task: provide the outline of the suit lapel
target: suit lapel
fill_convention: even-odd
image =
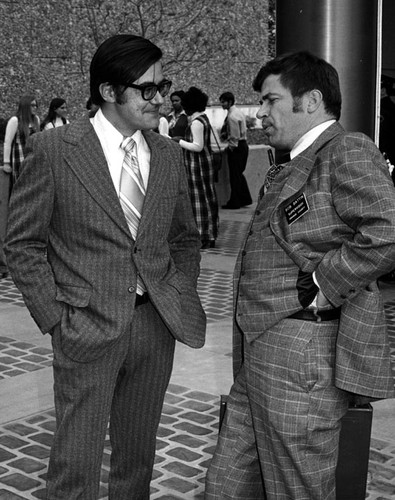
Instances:
[[[164,155],[165,143],[157,140],[158,135],[154,132],[143,132],[144,137],[149,147],[151,156],[150,161],[150,170],[148,184],[144,204],[143,211],[138,230],[138,235],[142,234],[150,221],[154,215],[158,202],[158,196],[163,190],[166,185],[168,168],[167,170]]]
[[[278,205],[291,197],[301,190],[306,183],[315,163],[318,151],[337,135],[345,131],[338,122],[337,122],[330,126],[318,137],[314,143],[290,162],[290,172],[277,201]]]
[[[90,195],[101,206],[117,225],[121,227],[128,236],[131,237],[116,191],[114,187],[107,163],[98,138],[88,118],[87,117],[70,126],[65,136],[65,141],[67,144],[65,159],[68,164]]]

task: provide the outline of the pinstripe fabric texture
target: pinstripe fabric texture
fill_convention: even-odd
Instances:
[[[172,368],[175,338],[195,348],[204,345],[206,318],[196,289],[200,258],[200,240],[191,209],[181,147],[153,132],[142,132],[150,151],[150,174],[137,234],[132,237],[99,140],[87,116],[78,121],[32,137],[27,147],[27,156],[10,203],[6,249],[10,270],[32,316],[43,333],[53,333],[54,361],[54,383],[57,424],[48,473],[48,499],[96,498],[106,428],[109,416],[112,451],[110,479],[110,499],[115,500],[147,500],[155,450],[155,437],[164,396]],[[148,303],[135,307],[137,275],[142,278],[150,299]]]
[[[153,132],[143,133],[151,153],[150,175],[136,241],[132,236],[110,175],[106,160],[92,125],[87,117],[68,125],[52,130],[50,134],[33,134],[18,185],[10,202],[8,229],[5,249],[10,271],[35,321],[44,334],[61,320],[65,353],[73,359],[85,362],[98,358],[114,345],[133,319],[137,279],[140,275],[151,299],[175,338],[191,346],[200,347],[204,344],[206,319],[196,289],[200,258],[200,240],[191,208],[181,147]],[[27,240],[38,241],[37,245],[23,245]],[[64,308],[64,304],[72,305],[72,312]],[[47,253],[40,250],[48,242]],[[40,197],[34,193],[35,188],[40,192]],[[34,273],[26,272],[34,266]]]
[[[138,227],[141,219],[146,191],[144,185],[139,166],[135,142],[130,136],[122,142],[121,147],[125,152],[121,173],[120,188],[119,194],[121,205],[125,215],[129,228],[134,239],[136,239]],[[146,289],[139,275],[137,275],[137,293],[141,295],[146,291]]]
[[[137,308],[132,323],[113,349],[108,349],[104,356],[88,364],[76,362],[65,356],[62,350],[60,329],[56,327],[52,340],[54,352],[54,382],[57,426],[52,447],[48,475],[48,499],[61,499],[68,500],[77,498],[93,500],[99,497],[99,483],[105,435],[110,416],[111,464],[109,480],[109,498],[115,500],[148,500],[152,470],[155,454],[156,433],[160,418],[163,401],[172,368],[175,342],[152,305],[148,303]]]

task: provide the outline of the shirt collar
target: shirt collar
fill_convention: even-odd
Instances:
[[[296,143],[290,152],[290,156],[291,160],[298,155],[308,148],[329,126],[336,122],[336,119],[331,119],[320,124],[310,130],[301,137]]]
[[[91,122],[94,128],[98,135],[101,142],[104,146],[107,151],[114,151],[119,149],[122,142],[125,138],[110,122],[104,115],[101,108],[99,108],[95,115],[91,118]],[[131,137],[136,141],[137,151],[142,140],[142,135],[141,130],[137,130]]]

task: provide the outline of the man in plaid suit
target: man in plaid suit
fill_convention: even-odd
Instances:
[[[362,133],[346,133],[338,122],[341,108],[341,97],[337,72],[331,65],[306,51],[278,57],[261,68],[254,81],[254,88],[261,96],[258,114],[270,145],[277,149],[290,151],[290,161],[269,173],[235,269],[234,364],[235,382],[231,389],[217,448],[207,474],[205,499],[336,500],[335,474],[341,420],[352,401],[393,397],[388,339],[382,299],[375,280],[393,267],[395,256],[395,191],[383,157],[372,141]]]

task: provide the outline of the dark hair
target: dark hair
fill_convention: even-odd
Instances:
[[[33,128],[35,132],[38,132],[40,129],[39,119],[37,115],[33,114],[31,110],[31,105],[33,101],[38,101],[34,95],[28,94],[21,97],[19,101],[17,110],[16,115],[18,119],[18,128],[22,144],[24,145],[26,141],[30,134],[29,129],[29,125],[33,123]]]
[[[269,75],[280,75],[280,81],[282,85],[290,91],[294,99],[299,98],[307,92],[316,89],[322,93],[325,110],[337,120],[340,118],[342,101],[338,74],[335,68],[326,61],[306,51],[300,51],[302,52],[290,53],[279,56],[265,64],[259,71],[253,82],[253,89],[259,93],[264,82]]]
[[[100,105],[103,101],[99,88],[100,84],[108,82],[113,85],[115,90],[119,93],[123,93],[129,83],[132,83],[145,73],[152,65],[161,59],[162,55],[161,49],[145,38],[133,35],[125,34],[113,36],[104,41],[98,48],[92,59],[90,66],[90,91],[93,104]]]
[[[187,115],[191,115],[195,112],[201,112],[205,111],[208,101],[208,95],[199,89],[195,87],[190,87],[184,94],[181,99],[182,106],[184,109]]]
[[[57,117],[56,110],[66,103],[66,101],[62,98],[55,98],[51,100],[48,112],[46,116],[40,126],[40,129],[43,130],[47,124],[52,122],[54,124],[55,121]],[[62,121],[64,125],[66,121],[62,116]]]
[[[389,78],[384,75],[382,75],[381,80],[381,87],[386,89],[387,95],[392,95],[393,87],[393,81]]]
[[[174,95],[175,96],[176,96],[180,98],[181,100],[182,98],[185,93],[183,90],[177,90],[173,92],[170,95],[170,101]]]
[[[233,93],[228,91],[223,93],[222,93],[219,98],[219,101],[222,101],[231,102],[232,106],[235,102],[235,97]]]

